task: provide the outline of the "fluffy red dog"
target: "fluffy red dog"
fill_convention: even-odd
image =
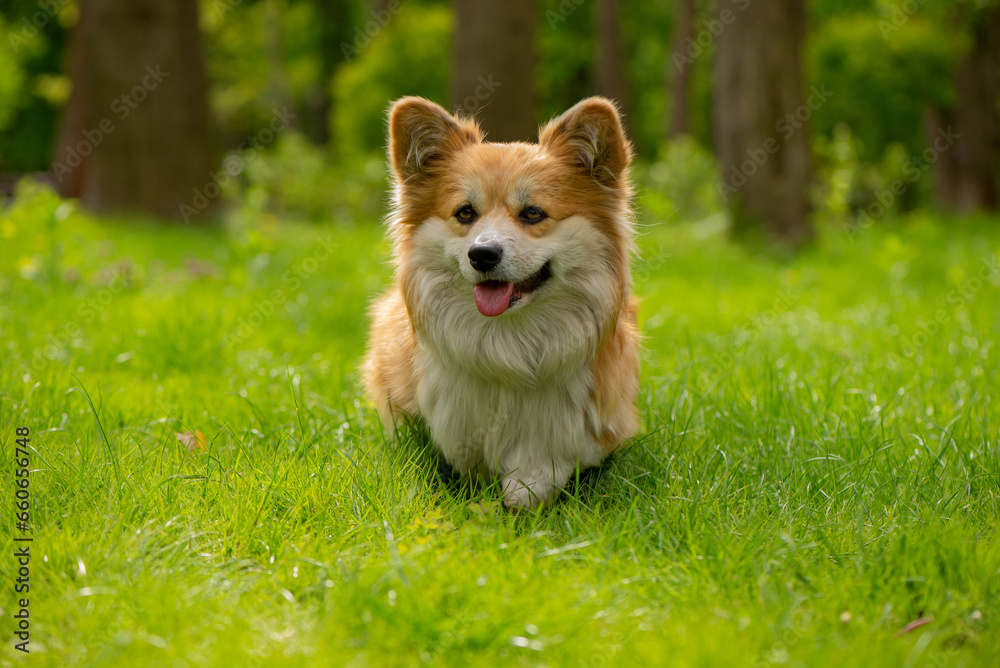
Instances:
[[[539,143],[488,143],[474,121],[455,118],[437,104],[409,96],[391,107],[389,156],[395,179],[394,208],[388,223],[396,265],[395,285],[374,306],[369,348],[364,366],[365,383],[387,427],[406,416],[426,425],[435,444],[457,471],[501,479],[507,506],[531,508],[552,501],[577,468],[597,465],[637,429],[635,402],[638,389],[638,343],[629,266],[633,243],[628,169],[632,152],[614,105],[602,98],[587,98],[541,129]]]

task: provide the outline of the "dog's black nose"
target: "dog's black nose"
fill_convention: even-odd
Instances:
[[[468,254],[472,267],[478,271],[485,272],[489,271],[498,265],[502,256],[502,251],[499,246],[489,245],[475,245],[470,248]]]

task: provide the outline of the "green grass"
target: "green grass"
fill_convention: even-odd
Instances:
[[[974,282],[982,261],[1000,253],[1000,220],[935,220],[922,215],[871,230],[855,241],[830,228],[816,248],[792,260],[729,244],[711,222],[643,227],[636,285],[646,337],[641,397],[642,433],[599,470],[583,475],[556,506],[526,517],[505,513],[496,490],[442,483],[431,447],[414,433],[395,446],[383,438],[370,405],[359,393],[357,366],[364,348],[366,302],[388,281],[387,247],[377,226],[299,226],[266,219],[222,232],[160,227],[138,221],[93,221],[39,195],[0,217],[0,400],[3,664],[19,664],[10,633],[14,608],[14,428],[32,429],[31,655],[24,665],[164,666],[379,665],[823,665],[992,666],[1000,664],[1000,545],[997,541],[1000,417],[1000,273]],[[205,433],[207,452],[190,452],[176,437],[189,429]],[[336,243],[335,254],[308,270],[321,244]],[[897,636],[906,624],[923,616],[934,621]]]

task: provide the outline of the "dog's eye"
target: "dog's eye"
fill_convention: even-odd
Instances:
[[[465,204],[454,213],[454,217],[460,222],[465,224],[469,224],[475,221],[477,217],[477,214],[474,208],[470,204]]]
[[[539,207],[535,205],[529,205],[523,209],[519,216],[522,221],[530,224],[537,223],[547,218],[547,214]]]

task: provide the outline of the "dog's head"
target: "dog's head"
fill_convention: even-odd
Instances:
[[[621,312],[627,299],[632,231],[628,169],[632,152],[614,104],[603,98],[587,98],[540,129],[539,143],[488,143],[474,121],[454,117],[439,106],[422,98],[406,97],[392,105],[389,120],[389,158],[395,178],[395,208],[390,220],[403,295],[413,321],[418,326],[436,313],[453,319],[474,318],[495,323],[521,321],[533,311],[556,327],[561,311],[585,313],[603,331]]]

